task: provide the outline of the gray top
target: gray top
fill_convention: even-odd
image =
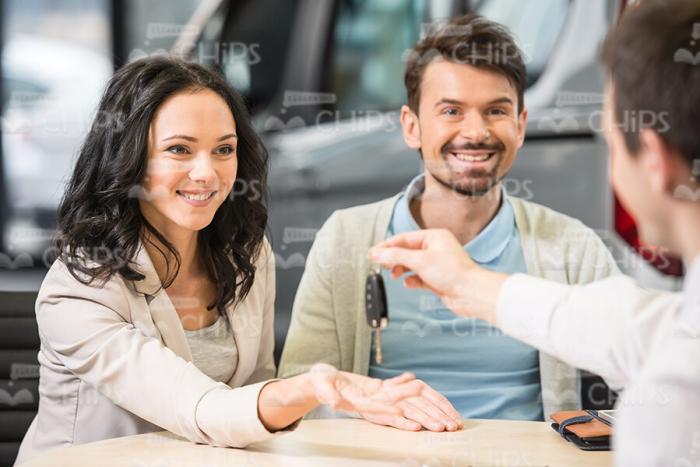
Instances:
[[[228,382],[235,372],[238,362],[238,353],[236,343],[227,317],[220,315],[212,325],[196,330],[183,330],[188,341],[191,351],[194,365],[205,374],[217,382]]]

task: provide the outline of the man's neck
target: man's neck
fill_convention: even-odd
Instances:
[[[425,190],[421,196],[409,201],[411,213],[421,229],[436,228],[446,229],[452,232],[460,243],[466,244],[478,235],[489,223],[495,216],[501,204],[501,184],[499,183],[492,187],[490,191],[483,196],[473,197],[462,195],[438,182],[426,171],[425,180]]]
[[[700,235],[697,234],[700,232],[700,203],[692,202],[680,208],[677,213],[673,216],[674,221],[673,226],[675,242],[675,248],[681,255],[686,267],[689,267],[692,262],[700,257]]]

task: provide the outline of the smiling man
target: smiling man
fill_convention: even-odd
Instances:
[[[501,182],[511,168],[524,141],[527,115],[523,97],[527,79],[521,53],[506,28],[477,15],[468,15],[455,20],[421,40],[413,48],[406,65],[405,80],[408,102],[400,111],[405,144],[418,151],[424,163],[424,173],[414,179],[404,191],[391,199],[335,212],[319,232],[310,254],[295,300],[292,320],[280,366],[281,377],[302,373],[319,361],[331,363],[339,368],[385,379],[409,371],[446,397],[463,417],[541,420],[554,411],[580,408],[577,370],[503,334],[482,320],[458,317],[430,292],[404,289],[401,283],[384,273],[391,324],[382,333],[384,361],[379,365],[374,358],[375,345],[365,319],[364,296],[365,278],[374,266],[366,259],[371,245],[395,234],[430,228],[449,229],[475,261],[487,269],[510,273],[525,272],[562,283],[584,284],[618,272],[609,251],[593,232],[578,221],[544,207],[506,194]],[[441,429],[441,413],[434,407],[421,404],[407,417],[428,429]],[[405,428],[406,420],[384,419],[375,422]]]

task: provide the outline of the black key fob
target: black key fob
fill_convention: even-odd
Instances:
[[[368,275],[366,282],[366,315],[368,325],[373,329],[382,329],[388,325],[388,312],[386,292],[383,279],[380,273],[373,272]]]

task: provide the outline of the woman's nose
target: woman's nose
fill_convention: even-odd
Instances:
[[[215,176],[215,172],[212,163],[211,159],[208,153],[200,153],[193,159],[191,169],[189,173],[189,178],[194,181],[206,185],[210,184],[213,180]]]

